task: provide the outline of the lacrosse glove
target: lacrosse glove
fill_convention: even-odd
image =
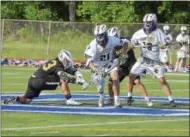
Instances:
[[[64,81],[68,81],[69,79],[68,75],[63,71],[60,71],[57,73],[60,79]]]
[[[89,83],[87,83],[84,79],[82,74],[78,71],[75,73],[76,77],[76,83],[82,85],[82,90],[85,90],[87,87],[88,89]]]

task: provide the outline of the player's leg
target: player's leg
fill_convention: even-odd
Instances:
[[[151,100],[148,95],[148,93],[143,83],[141,82],[140,77],[139,75],[137,78],[136,76],[136,80],[135,78],[134,82],[138,87],[140,91],[144,98],[144,99],[149,107],[153,106],[153,102]]]
[[[108,82],[108,92],[109,96],[107,101],[106,104],[112,104],[110,105],[114,104],[114,95],[112,87],[113,83],[112,79],[109,77]]]
[[[112,88],[114,95],[114,106],[117,107],[121,107],[119,99],[120,89],[119,80],[118,71],[114,69],[115,70],[111,71],[110,76],[113,82],[112,87]]]
[[[132,98],[133,94],[132,96],[133,88],[135,83],[134,82],[136,78],[142,74],[145,70],[143,66],[140,62],[136,62],[132,67],[130,71],[128,85],[128,90],[127,101],[127,105],[131,105],[134,101],[133,96]]]
[[[177,106],[176,105],[173,98],[172,97],[172,93],[170,88],[164,77],[160,77],[162,78],[159,78],[160,84],[162,85],[162,89],[163,88],[166,95],[167,96],[171,106],[173,107]]]
[[[105,82],[105,78],[100,75],[99,74],[95,72],[91,72],[91,81],[96,84],[99,95],[98,105],[99,107],[103,107],[104,105],[104,92]]]
[[[108,104],[114,104],[114,95],[112,87],[113,86],[113,82],[111,78],[109,76],[108,85],[108,91],[109,97],[107,103]],[[127,76],[129,72],[124,71],[128,68],[120,68],[118,69],[119,83],[121,83],[126,76],[126,74]]]
[[[37,78],[30,77],[30,79],[29,79],[26,93],[22,96],[13,96],[4,100],[4,104],[6,104],[16,101],[23,104],[29,104],[32,100],[33,98],[38,97],[41,91],[42,84],[43,86],[45,82],[43,81],[45,80],[39,79],[35,79]]]
[[[149,67],[149,70],[153,72],[151,73],[155,73],[153,74],[158,78],[161,85],[164,90],[165,93],[168,98],[169,102],[172,107],[175,107],[176,105],[173,99],[172,94],[172,93],[168,84],[165,79],[164,74],[164,70],[163,66],[159,65],[155,65],[154,67]]]
[[[61,80],[60,86],[63,93],[66,99],[66,105],[79,105],[83,104],[79,102],[74,100],[74,98],[73,100],[70,92],[70,89],[67,81],[63,80]]]

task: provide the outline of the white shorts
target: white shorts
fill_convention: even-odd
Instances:
[[[140,75],[141,76],[143,72],[144,71],[146,70],[148,72],[153,76],[156,76],[158,78],[164,77],[164,69],[162,65],[158,65],[146,64],[138,62],[136,62],[132,68],[130,72],[131,73],[136,75]]]
[[[168,49],[161,49],[160,52],[160,60],[163,64],[164,63],[168,62],[168,55],[169,57]]]

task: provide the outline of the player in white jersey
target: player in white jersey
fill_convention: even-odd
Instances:
[[[110,73],[109,74],[113,82],[113,86],[112,86],[114,94],[114,106],[117,107],[121,107],[119,99],[119,94],[120,90],[118,76],[117,67],[114,67],[110,72],[106,72],[108,67],[109,68],[112,67],[114,64],[114,58],[113,51],[116,46],[123,46],[126,42],[123,41],[118,38],[108,36],[107,32],[107,28],[106,25],[102,24],[104,25],[99,25],[95,27],[94,31],[95,39],[91,41],[91,42],[87,47],[84,54],[88,58],[86,64],[86,65],[90,67],[92,71],[91,75],[91,79],[97,86],[98,91],[100,96],[99,99],[99,104],[98,102],[99,107],[103,107],[104,105],[104,95],[105,79],[106,73]]]
[[[189,36],[187,32],[187,28],[186,26],[182,26],[181,28],[181,32],[176,38],[176,42],[179,42],[181,44],[181,48],[177,51],[177,59],[175,69],[174,71],[178,71],[179,70],[183,72],[186,72],[185,67],[186,63],[186,59],[188,55],[189,49]]]
[[[164,70],[162,65],[161,64],[159,56],[160,52],[160,48],[164,47],[166,46],[165,35],[162,31],[161,29],[157,28],[157,23],[156,25],[157,19],[157,18],[155,14],[146,14],[143,19],[144,24],[143,28],[134,33],[134,34],[132,37],[131,42],[135,45],[139,45],[140,47],[141,55],[137,62],[136,62],[132,68],[130,73],[131,81],[134,81],[135,77],[139,75],[145,70],[151,74],[152,75],[156,76],[159,80],[165,92],[165,93],[168,97],[169,102],[172,107],[175,107],[176,105],[172,97],[172,94],[168,84],[165,79],[164,74]]]
[[[173,40],[172,36],[170,32],[170,26],[168,25],[164,25],[163,28],[163,30],[166,36],[166,39],[165,39],[168,46],[165,48],[164,49],[160,49],[160,59],[164,66],[165,64],[167,72],[171,72],[172,71],[169,67],[169,60],[168,61],[171,45],[172,47],[172,40]],[[171,60],[171,57],[170,55],[170,59]],[[170,61],[170,63],[172,62]]]

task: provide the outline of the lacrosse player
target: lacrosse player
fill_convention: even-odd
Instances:
[[[87,60],[86,65],[90,67],[91,69],[91,78],[93,82],[94,83],[98,86],[97,87],[99,94],[99,100],[98,105],[99,107],[103,107],[104,105],[104,96],[105,76],[109,74],[113,82],[113,86],[112,87],[114,94],[114,106],[117,107],[121,107],[119,99],[119,94],[120,90],[118,77],[117,66],[117,61],[114,60],[113,51],[116,46],[121,46],[125,45],[126,42],[118,38],[114,37],[109,37],[107,31],[107,26],[103,24],[95,27],[94,31],[95,39],[91,41],[91,42],[87,47],[84,53],[87,58]]]
[[[165,32],[166,38],[165,40],[168,46],[167,47],[163,49],[161,47],[160,52],[160,60],[164,66],[165,64],[166,66],[167,73],[168,72],[172,72],[172,71],[169,67],[169,61],[168,60],[170,49],[172,45],[172,40],[173,40],[170,30],[170,26],[169,25],[165,25],[164,24],[163,29],[164,34]],[[171,61],[171,57],[170,55],[170,59]]]
[[[32,99],[39,96],[42,90],[54,90],[56,89],[59,84],[63,92],[65,96],[66,100],[66,105],[81,105],[81,103],[76,101],[75,100],[71,98],[70,90],[68,84],[68,83],[72,83],[81,84],[85,89],[88,85],[87,82],[83,79],[83,75],[74,67],[73,68],[73,63],[72,56],[70,52],[66,50],[61,50],[56,58],[48,61],[42,66],[29,78],[28,85],[26,92],[23,96],[19,96],[15,97],[15,96],[8,98],[4,100],[4,104],[7,104],[14,101],[17,101],[21,103],[26,104],[31,103]],[[75,78],[76,77],[71,78],[70,79],[69,74],[70,74],[77,77]]]
[[[175,107],[176,105],[172,97],[172,94],[169,86],[165,79],[164,74],[164,70],[162,65],[161,64],[159,56],[160,52],[160,48],[162,48],[166,46],[165,35],[162,31],[161,29],[157,28],[157,23],[156,25],[157,19],[156,14],[146,14],[143,19],[144,24],[143,28],[134,33],[132,37],[131,41],[134,45],[138,45],[140,48],[141,55],[137,62],[134,65],[131,70],[130,75],[130,82],[133,82],[136,77],[140,75],[145,70],[151,74],[151,75],[156,76],[159,80],[168,98],[169,102],[172,107]]]
[[[181,44],[181,48],[177,51],[177,59],[175,69],[174,71],[178,71],[179,70],[183,72],[186,72],[185,68],[186,62],[186,58],[188,57],[189,47],[189,36],[187,32],[187,28],[186,26],[182,26],[181,28],[181,32],[176,38],[176,42],[180,43]]]
[[[123,60],[122,64],[120,64],[118,68],[119,82],[121,83],[126,76],[128,76],[131,69],[134,64],[135,64],[136,60],[136,58],[133,49],[129,49],[125,54],[123,59],[122,55],[118,55],[117,54],[119,50],[122,50],[123,47],[120,47],[120,49],[115,49],[116,50],[115,55],[119,57],[121,56],[121,57]],[[132,92],[134,84],[136,84],[139,88],[143,95],[148,106],[152,106],[153,104],[148,96],[148,94],[146,90],[140,80],[140,76],[137,76],[133,84],[129,83],[128,84],[128,92],[127,105],[131,105],[131,103],[135,100],[132,97]],[[130,42],[126,37],[122,37],[120,36],[120,32],[118,28],[117,27],[113,27],[108,30],[108,36],[110,36],[117,37],[130,43]],[[113,104],[113,94],[112,85],[112,81],[110,78],[108,84],[108,88],[109,96],[110,96],[107,103],[109,104]]]

